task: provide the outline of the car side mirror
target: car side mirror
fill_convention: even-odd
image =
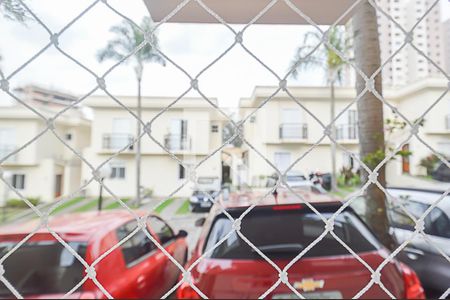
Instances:
[[[202,217],[204,218],[200,218],[195,221],[195,226],[198,227],[202,227],[204,224],[206,220],[206,218]]]
[[[181,237],[179,238],[186,237],[188,234],[188,232],[184,230],[180,230],[177,235],[177,237]]]

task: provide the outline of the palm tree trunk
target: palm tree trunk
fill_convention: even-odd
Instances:
[[[138,139],[136,143],[136,203],[139,208],[141,204],[141,139],[139,138],[141,134],[141,124],[140,122],[142,114],[141,93],[141,78],[138,78],[137,83],[138,81],[138,88],[137,111],[137,115],[139,119],[138,121],[137,119],[137,137]]]
[[[331,183],[331,187],[332,191],[337,191],[336,167],[336,145],[333,141],[331,144],[331,156],[332,170]],[[331,82],[331,102],[330,115],[332,121],[335,117],[335,82],[333,79]],[[331,135],[333,139],[334,141],[336,137],[336,127],[334,123],[333,123],[331,127]]]
[[[377,22],[376,10],[367,1],[363,1],[359,6],[353,18],[354,42],[355,61],[358,67],[369,77],[380,67],[380,49]],[[357,102],[360,153],[361,160],[378,151],[385,151],[383,108],[383,104],[371,92],[366,92],[364,96]],[[386,198],[383,192],[375,185],[371,184],[366,191],[365,199],[366,205],[364,218],[384,245],[392,250],[393,244],[393,240],[389,233],[389,223],[387,215],[387,211]],[[356,88],[359,95],[366,86],[365,80],[357,75]],[[375,79],[375,89],[382,95],[382,79],[380,73]],[[378,181],[385,187],[385,168],[383,167],[378,172]],[[363,184],[368,181],[368,173],[361,168],[361,175]],[[375,163],[372,168],[379,163]]]

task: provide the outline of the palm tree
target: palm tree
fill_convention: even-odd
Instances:
[[[29,20],[29,16],[25,8],[16,0],[0,0],[0,14],[6,19],[13,21],[17,21],[23,24],[24,24]],[[0,57],[0,61],[1,63],[2,58],[1,54]],[[2,71],[0,65],[0,75]]]
[[[25,8],[21,5],[19,1],[15,0],[1,0],[0,3],[0,13],[7,19],[24,23],[29,19],[29,17]]]
[[[306,69],[319,67],[324,69],[327,74],[327,82],[330,86],[331,94],[331,99],[330,116],[332,121],[335,117],[335,83],[342,83],[343,78],[342,74],[347,62],[344,60],[332,49],[323,45],[315,49],[317,44],[322,40],[322,36],[317,31],[307,32],[304,38],[303,46],[299,47],[296,51],[295,58],[291,61],[290,70],[293,70],[291,74],[294,78],[298,77],[300,71]],[[345,36],[345,31],[338,27],[334,27],[329,30],[328,35],[329,41],[340,53],[347,53],[350,48],[349,41]],[[336,177],[336,145],[331,142],[332,181],[332,190],[337,190]],[[331,135],[333,139],[337,136],[334,123],[331,127]]]
[[[110,40],[105,48],[98,53],[98,60],[101,62],[107,59],[111,59],[121,61],[145,41],[145,33],[151,33],[153,29],[153,23],[149,17],[144,17],[140,25],[141,30],[136,26],[130,22],[124,21],[120,25],[114,26],[109,30],[117,36],[112,40]],[[141,84],[145,62],[154,62],[159,63],[165,66],[165,59],[155,50],[158,46],[158,37],[154,31],[151,37],[152,45],[148,43],[139,51],[132,56],[137,83],[138,92],[137,107],[137,115],[140,120],[142,115],[141,96]],[[139,207],[141,200],[141,142],[139,138],[136,143],[136,202]],[[141,124],[138,119],[137,124],[137,137],[141,136]],[[128,63],[130,60],[126,60]]]
[[[358,101],[357,106],[359,119],[358,124],[359,134],[360,156],[367,165],[372,169],[384,159],[385,151],[383,104],[371,92],[366,92]],[[380,49],[376,11],[367,0],[360,4],[353,17],[352,24],[353,28],[354,52],[356,65],[369,77],[380,67]],[[394,245],[392,237],[389,234],[389,223],[387,213],[385,194],[375,185],[371,184],[366,191],[365,196],[366,206],[365,219],[386,247],[390,248]],[[358,95],[366,88],[366,82],[361,76],[357,76],[356,87]],[[382,80],[381,73],[374,79],[374,87],[379,94],[382,95]],[[378,180],[382,186],[386,186],[385,168],[383,167],[378,172]],[[362,170],[362,178],[363,183],[367,182],[368,176],[366,171]]]

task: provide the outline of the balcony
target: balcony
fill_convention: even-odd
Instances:
[[[13,145],[0,145],[0,160],[4,158],[11,153],[17,149],[17,147]],[[11,156],[3,162],[6,163],[17,163],[18,161],[18,154],[14,154],[16,155]]]
[[[164,138],[164,144],[167,149],[171,151],[186,151],[191,149],[191,138],[185,135],[182,135],[166,134]]]
[[[306,123],[282,123],[279,128],[279,138],[282,139],[307,139],[308,137],[308,127]]]
[[[354,140],[358,139],[358,128],[356,124],[351,124],[353,125],[347,124],[336,125],[336,140]]]
[[[105,150],[113,150],[117,151],[122,149],[133,142],[134,137],[130,134],[118,133],[109,133],[103,135],[102,144],[102,149]],[[129,146],[128,151],[133,151],[134,149],[134,145],[130,145],[132,146]]]
[[[446,116],[445,119],[446,130],[450,130],[450,114]]]

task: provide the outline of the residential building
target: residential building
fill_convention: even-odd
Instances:
[[[152,190],[155,197],[167,197],[176,192],[175,196],[191,196],[193,186],[190,184],[178,191],[179,187],[190,177],[190,171],[182,167],[163,147],[164,147],[185,164],[189,168],[194,166],[212,154],[212,156],[199,166],[195,173],[197,177],[214,177],[221,180],[221,156],[220,151],[214,152],[222,146],[222,120],[218,112],[207,102],[201,98],[184,98],[179,101],[168,110],[159,115],[161,111],[167,108],[176,98],[152,97],[142,97],[142,120],[146,123],[151,123],[151,135],[155,138],[155,142],[146,134],[142,139],[142,147],[141,180],[143,188]],[[92,124],[92,133],[90,145],[84,152],[84,156],[95,168],[109,159],[108,163],[112,169],[110,176],[104,180],[105,185],[118,197],[135,197],[136,176],[135,145],[137,122],[135,117],[111,99],[105,96],[93,96],[86,99],[84,104],[91,108],[94,116]],[[137,97],[124,96],[117,98],[129,109],[136,112]],[[90,184],[86,190],[87,195],[98,196],[98,184]],[[85,165],[83,171],[83,180],[89,180],[92,176],[92,170]],[[120,154],[115,155],[119,150],[124,150]]]
[[[58,105],[69,105],[78,99],[76,96],[57,90],[49,89],[34,85],[27,85],[22,87],[16,88],[14,91],[19,94],[22,100],[27,101],[37,102],[44,105],[49,105],[53,106]]]
[[[290,170],[308,174],[316,171],[331,172],[331,145],[329,137],[323,137],[324,131],[318,120],[326,126],[330,121],[330,92],[328,87],[290,87],[289,91],[293,94],[301,105],[295,102],[285,92],[280,92],[266,103],[261,109],[255,109],[276,90],[276,86],[257,86],[250,98],[240,99],[240,117],[244,118],[252,114],[244,126],[244,136],[260,152],[258,153],[244,144],[244,163],[247,167],[247,184],[254,186],[264,185],[264,178],[274,173],[274,168],[263,159],[266,158],[282,172],[294,164]],[[336,138],[339,144],[336,154],[337,171],[344,166],[357,170],[358,164],[342,147],[358,156],[359,151],[357,125],[358,119],[356,105],[351,103],[356,97],[354,88],[336,87],[336,116],[348,106],[347,110],[336,121]],[[447,81],[429,78],[400,88],[385,90],[384,95],[387,101],[397,108],[407,118],[413,123],[447,90]],[[419,136],[438,152],[450,155],[450,128],[449,124],[450,106],[450,95],[446,94],[427,114]],[[432,152],[414,136],[403,150],[409,149],[413,154],[408,158],[403,159],[397,158],[388,164],[388,179],[403,173],[409,173],[413,175],[425,175],[425,169],[419,166],[420,160]],[[408,136],[407,127],[404,129],[398,128],[391,134],[386,133],[386,140],[389,147],[396,147]],[[385,106],[385,118],[395,119],[394,115],[389,107]]]
[[[445,62],[446,70],[447,74],[450,74],[450,19],[449,19],[443,23],[444,43],[444,47],[446,55],[445,54],[445,58],[446,64]]]
[[[48,123],[39,116],[21,104],[9,106],[3,106],[0,110],[0,161],[21,147],[28,145],[16,154],[1,162],[0,167],[6,180],[24,196],[38,198],[42,201],[47,202],[52,201],[62,195],[68,195],[78,190],[81,183],[81,160],[67,147],[59,139],[60,138],[76,151],[80,152],[90,142],[90,122],[79,107],[71,108],[56,118],[53,124],[59,138],[54,135],[50,130],[45,131]],[[32,89],[28,87],[21,90],[21,98],[29,104],[46,118],[53,118],[58,112],[67,107],[68,102],[52,101],[41,101],[32,95],[41,88]],[[0,191],[1,200],[19,197],[8,188],[4,184],[0,184]],[[46,90],[50,100],[52,91]],[[54,91],[55,98],[60,92]],[[34,138],[40,136],[35,141]]]
[[[437,77],[442,76],[437,68],[411,46],[408,45],[393,57],[392,61],[383,68],[383,82],[385,86],[401,86],[420,79],[430,77]],[[444,49],[444,32],[442,28],[440,6],[439,2],[414,29],[413,40],[414,45],[439,66],[445,68],[445,59],[450,56]],[[377,0],[379,6],[407,31],[411,30],[419,20],[435,2],[434,0]],[[405,41],[405,34],[389,19],[381,13],[378,13],[378,20],[381,55],[381,61],[385,62],[402,46]]]

